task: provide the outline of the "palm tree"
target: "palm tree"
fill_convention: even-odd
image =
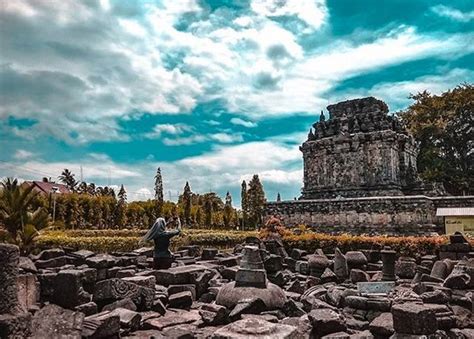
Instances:
[[[33,185],[23,188],[18,183],[18,179],[7,178],[1,183],[2,187],[0,198],[0,220],[12,237],[15,239],[19,230],[23,227],[27,218],[27,212],[33,200],[37,195],[38,193],[33,191]]]
[[[32,205],[35,198],[38,194],[38,192],[33,191],[34,186],[30,185],[26,187],[19,185],[17,179],[7,178],[1,183],[2,189],[0,192],[0,222],[9,233],[12,241],[20,245],[23,252],[27,252],[31,249],[34,239],[38,234],[38,231],[49,225],[49,216],[46,210],[42,206],[32,212]]]
[[[60,176],[58,177],[60,181],[66,185],[72,191],[74,191],[76,186],[79,183],[75,180],[74,176],[75,176],[71,171],[70,172],[68,168],[64,169]]]

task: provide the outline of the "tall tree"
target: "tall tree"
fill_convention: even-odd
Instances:
[[[163,183],[162,179],[161,168],[159,167],[158,166],[157,171],[155,177],[155,192],[156,210],[157,214],[160,214],[162,209],[164,200],[163,189]]]
[[[212,228],[212,221],[213,209],[213,205],[211,200],[210,197],[206,197],[205,201],[204,202],[204,214],[205,220],[204,220],[206,228]]]
[[[443,183],[447,191],[452,194],[474,194],[474,133],[474,86],[470,84],[463,84],[438,96],[425,91],[411,96],[415,102],[405,111],[400,113],[400,117],[403,123],[414,136],[420,144],[420,151],[417,163],[418,170],[422,178],[428,181]]]
[[[122,184],[117,196],[118,196],[119,202],[125,203],[127,199],[126,189],[125,191],[124,187],[123,184]]]
[[[68,168],[64,169],[60,176],[58,177],[60,181],[66,185],[71,191],[74,191],[76,186],[78,182],[75,180],[74,176],[75,176]]]
[[[191,190],[188,182],[186,182],[183,193],[182,200],[184,212],[184,220],[186,225],[190,227],[191,221]]]
[[[242,218],[242,228],[244,231],[247,224],[248,214],[248,202],[247,189],[247,185],[245,180],[243,180],[241,186],[241,198]]]
[[[248,201],[249,221],[255,228],[259,228],[262,224],[263,212],[265,201],[265,194],[263,189],[263,185],[261,183],[257,174],[255,174],[249,183],[248,193]]]
[[[116,206],[115,215],[115,221],[116,225],[120,228],[123,228],[126,224],[127,220],[126,211],[126,202],[127,198],[126,191],[123,185],[124,184],[122,184],[118,194],[118,201]]]
[[[96,187],[94,183],[90,183],[87,187],[87,193],[92,196],[96,195]]]
[[[225,199],[225,202],[223,216],[224,225],[226,229],[229,229],[230,227],[233,215],[232,200],[232,198],[229,192],[230,191],[227,191]]]
[[[201,208],[202,207],[198,206],[196,212],[196,224],[199,226],[203,225],[202,224],[202,213]]]
[[[281,197],[279,191],[277,195],[277,200],[275,201],[280,202],[281,201]]]

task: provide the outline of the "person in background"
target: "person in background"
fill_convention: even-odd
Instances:
[[[169,249],[171,238],[181,233],[181,223],[179,217],[171,217],[167,223],[163,217],[159,217],[147,233],[141,240],[140,243],[153,240],[154,242],[154,258],[153,265],[154,269],[166,269],[170,268],[174,260],[174,257]],[[172,225],[176,225],[176,229],[167,231],[166,228]]]

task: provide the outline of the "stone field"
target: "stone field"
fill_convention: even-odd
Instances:
[[[143,248],[127,253],[98,254],[84,250],[73,252],[51,248],[31,257],[20,257],[17,246],[0,244],[0,338],[284,338],[474,338],[473,300],[474,282],[474,253],[461,234],[455,234],[440,253],[419,258],[400,257],[388,248],[378,251],[372,250],[326,253],[317,248],[313,254],[295,248],[287,252],[278,240],[261,241],[256,238],[248,238],[245,243],[235,247],[232,253],[221,252],[213,248],[185,247],[175,253],[176,261],[169,270],[152,270],[152,248]]]

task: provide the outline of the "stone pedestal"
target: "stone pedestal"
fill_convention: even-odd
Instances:
[[[266,272],[264,268],[264,264],[261,257],[259,248],[252,246],[245,246],[243,250],[243,256],[240,263],[240,267],[236,274],[235,278],[236,282],[236,286],[250,286],[254,287],[265,288],[267,283],[267,279]]]
[[[21,310],[18,300],[18,288],[17,281],[18,277],[19,247],[8,244],[0,244],[0,338],[21,337],[28,337],[31,333],[31,315]]]
[[[232,308],[242,300],[246,299],[259,298],[264,302],[267,309],[277,309],[282,307],[286,301],[286,297],[284,291],[278,286],[267,281],[266,271],[265,271],[259,248],[255,246],[245,246],[242,252],[243,256],[240,262],[240,267],[236,273],[235,282],[231,282],[221,287],[216,299],[217,304]]]
[[[396,279],[395,272],[396,252],[392,250],[389,248],[385,248],[385,249],[381,251],[381,255],[383,264],[383,269],[382,267],[383,275],[382,280],[387,281],[397,280]]]

